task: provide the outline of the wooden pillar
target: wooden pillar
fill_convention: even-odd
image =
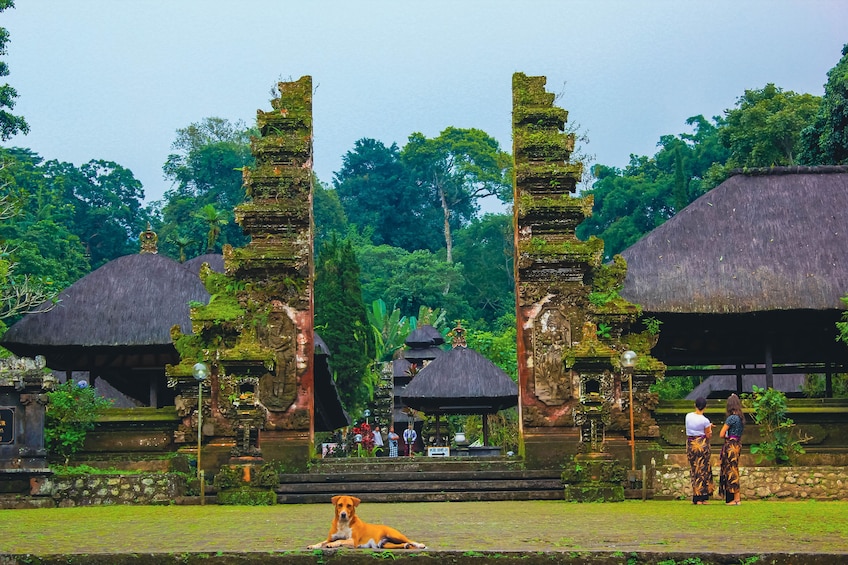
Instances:
[[[827,362],[825,368],[825,398],[833,398],[833,365],[831,362]]]
[[[153,408],[158,408],[158,389],[157,382],[155,378],[150,380],[149,395],[149,406]]]
[[[736,378],[736,391],[739,396],[743,393],[743,377],[742,372],[744,365],[737,363],[736,367],[737,371]]]
[[[765,356],[766,382],[766,388],[774,388],[774,384],[773,363],[771,341],[768,341],[766,345]]]

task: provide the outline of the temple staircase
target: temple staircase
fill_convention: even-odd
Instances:
[[[553,500],[560,500],[565,497],[559,470],[524,470],[521,460],[502,458],[463,457],[429,458],[425,457],[322,459],[314,464],[306,474],[282,474],[276,490],[278,503],[327,503],[333,495],[344,494],[352,495],[369,502],[433,502],[456,501]]]

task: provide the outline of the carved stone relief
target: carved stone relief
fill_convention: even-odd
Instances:
[[[571,324],[562,310],[557,307],[544,307],[534,321],[533,336],[533,365],[535,392],[538,399],[550,406],[561,405],[572,397],[572,390],[569,372],[565,370],[562,359],[564,351],[571,345]]]

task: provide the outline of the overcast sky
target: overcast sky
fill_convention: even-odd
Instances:
[[[575,1],[562,0],[340,1],[302,0],[16,0],[16,7],[0,14],[0,24],[11,32],[8,46],[9,82],[20,94],[14,112],[28,119],[31,134],[14,138],[5,145],[29,147],[45,158],[80,164],[93,159],[112,160],[130,169],[143,184],[147,201],[159,199],[170,186],[161,173],[177,129],[212,116],[254,124],[257,109],[270,110],[270,91],[278,81],[313,75],[315,171],[327,183],[357,139],[368,137],[402,146],[413,131],[434,137],[447,126],[482,129],[496,138],[505,150],[511,151],[511,77],[514,72],[548,76],[548,91],[565,94],[557,101],[590,138],[586,150],[604,165],[625,166],[631,153],[653,156],[660,136],[690,131],[684,121],[694,115],[714,116],[733,106],[746,89],[761,88],[770,82],[786,90],[822,95],[827,72],[840,60],[842,46],[848,42],[848,4],[845,0]]]

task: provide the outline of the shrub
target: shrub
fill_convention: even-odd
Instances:
[[[103,410],[111,406],[111,401],[102,397],[84,381],[77,383],[69,381],[59,385],[52,391],[47,394],[48,401],[45,419],[45,443],[48,451],[64,458],[64,464],[67,466],[71,456],[82,448],[88,431],[94,429],[96,420]]]
[[[752,394],[743,396],[745,404],[752,408],[754,420],[759,426],[762,443],[751,445],[751,453],[756,455],[758,464],[764,459],[779,464],[787,464],[791,463],[795,455],[805,453],[802,446],[809,438],[800,438],[797,433],[794,421],[787,416],[788,408],[785,394],[772,388],[764,389],[754,385]]]

